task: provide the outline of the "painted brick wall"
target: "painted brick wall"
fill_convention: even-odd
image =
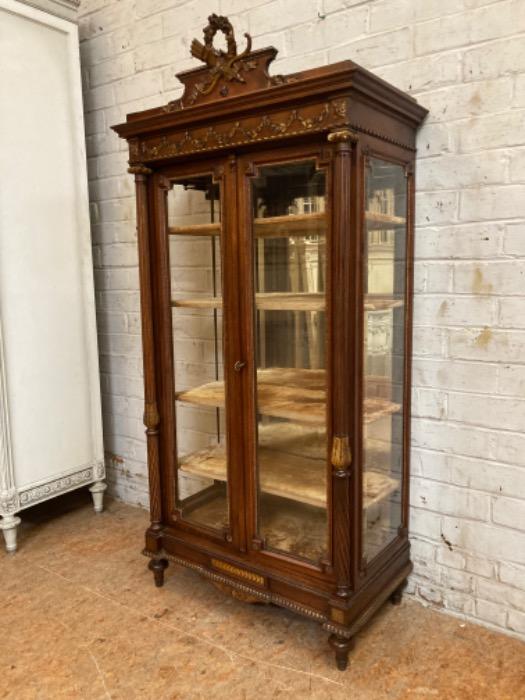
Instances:
[[[188,48],[211,10],[229,15],[239,33],[249,30],[257,47],[273,44],[280,50],[274,72],[288,72],[350,58],[417,97],[431,112],[418,140],[417,190],[417,248],[415,313],[411,529],[415,571],[409,589],[419,600],[525,638],[525,8],[522,0],[216,0],[210,5],[197,0],[81,0],[80,21],[104,405],[105,436],[112,493],[131,503],[147,505],[147,487],[142,416],[141,353],[137,261],[132,180],[126,173],[126,149],[108,127],[124,119],[126,113],[164,103],[180,94],[175,72],[194,66]]]

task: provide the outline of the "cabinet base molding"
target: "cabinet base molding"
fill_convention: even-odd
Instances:
[[[202,577],[210,580],[214,583],[219,583],[228,587],[248,597],[253,598],[266,603],[272,603],[281,607],[285,607],[293,611],[321,622],[325,620],[326,616],[316,610],[287,599],[280,595],[273,593],[268,590],[262,590],[245,584],[206,568],[206,567],[196,563],[168,553],[164,549],[159,552],[154,552],[144,549],[142,554],[153,559],[164,558],[175,563],[198,572]]]
[[[105,477],[105,467],[103,462],[98,461],[93,464],[85,465],[48,482],[40,483],[20,490],[19,495],[19,509],[21,510],[54,497],[89,484],[95,482],[102,482]]]
[[[223,583],[216,581],[211,581],[212,585],[218,590],[225,594],[230,596],[242,602],[251,604],[264,605],[269,604],[269,602],[265,600],[262,600],[256,597],[238,590],[225,583]]]
[[[0,492],[0,528],[3,532],[6,550],[11,553],[17,551],[17,529],[21,522],[21,518],[17,514],[25,509],[76,489],[91,485],[89,489],[93,500],[94,511],[100,514],[103,510],[103,499],[107,486],[105,482],[105,466],[103,461],[98,461],[92,464],[86,465],[70,473],[66,473],[50,481],[37,483],[19,490],[13,488],[5,495]]]
[[[367,603],[363,606],[357,616],[352,615],[352,601],[351,597],[344,615],[348,624],[339,624],[334,621],[333,610],[327,602],[327,613],[325,614],[308,606],[275,593],[268,589],[262,590],[219,573],[200,564],[167,552],[164,548],[154,552],[146,548],[141,552],[149,559],[148,568],[154,572],[156,586],[162,586],[164,582],[164,572],[170,562],[183,566],[196,572],[202,577],[209,580],[216,588],[240,601],[252,604],[270,603],[290,610],[298,614],[321,623],[324,630],[330,633],[329,644],[335,652],[337,668],[345,671],[348,661],[348,655],[354,645],[354,637],[388,599],[392,600],[406,586],[406,580],[412,569],[412,563],[408,561],[397,575],[387,577],[386,582],[379,592]],[[258,577],[254,572],[231,565],[232,576],[239,576],[238,572],[242,570],[247,577]],[[210,558],[210,568],[217,560]]]

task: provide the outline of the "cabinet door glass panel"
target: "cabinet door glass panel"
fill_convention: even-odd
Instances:
[[[312,160],[260,167],[252,180],[253,230],[255,289],[255,307],[258,494],[258,533],[266,549],[273,549],[316,562],[325,557],[327,550],[327,498],[326,393],[325,359],[326,355],[326,321],[325,304],[326,252],[325,175]]]
[[[403,411],[405,311],[407,182],[403,167],[377,158],[369,158],[365,172],[366,188],[365,239],[366,243],[364,316],[365,322],[363,460],[363,545],[365,559],[370,560],[397,536],[402,520]]]
[[[168,194],[168,225],[170,248],[173,341],[175,376],[177,443],[177,504],[184,520],[223,532],[229,527],[228,508],[225,397],[223,366],[223,318],[221,288],[221,209],[219,184],[215,183],[211,175],[190,176],[174,182]]]

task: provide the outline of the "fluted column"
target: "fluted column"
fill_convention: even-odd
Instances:
[[[148,178],[152,170],[142,165],[134,165],[127,170],[135,176],[137,222],[141,309],[145,402],[144,413],[144,424],[146,428],[151,529],[160,530],[162,518],[159,450],[159,428],[160,420],[157,402],[157,387],[154,356],[154,338],[151,265],[150,252],[150,233],[148,203]]]
[[[352,293],[352,241],[354,237],[351,206],[352,198],[352,147],[357,138],[355,133],[348,129],[342,129],[328,134],[328,141],[334,144],[332,244],[332,302],[333,306],[332,339],[332,377],[336,378],[333,388],[333,438],[331,458],[332,466],[332,522],[333,562],[336,579],[336,597],[344,599],[349,596],[351,588],[351,487],[352,448],[350,435],[353,377],[353,344],[351,335],[356,302]]]

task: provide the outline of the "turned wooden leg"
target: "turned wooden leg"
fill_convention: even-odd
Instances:
[[[350,651],[354,645],[354,640],[351,638],[346,638],[333,633],[329,638],[329,644],[335,652],[336,663],[337,667],[340,671],[346,670],[348,663],[348,656]]]
[[[19,517],[13,514],[5,514],[0,521],[0,530],[2,530],[4,535],[6,550],[9,553],[14,553],[17,548],[17,528],[21,521]]]
[[[103,510],[103,501],[104,493],[107,488],[106,482],[102,481],[97,481],[91,486],[90,486],[89,490],[92,496],[94,509],[95,513],[101,513]]]
[[[168,565],[168,561],[163,558],[158,559],[151,559],[147,567],[153,572],[155,585],[157,587],[162,587],[164,583],[164,572]]]
[[[394,590],[394,591],[390,596],[390,602],[394,605],[400,605],[402,601],[403,591],[407,583],[406,579],[398,588]]]

